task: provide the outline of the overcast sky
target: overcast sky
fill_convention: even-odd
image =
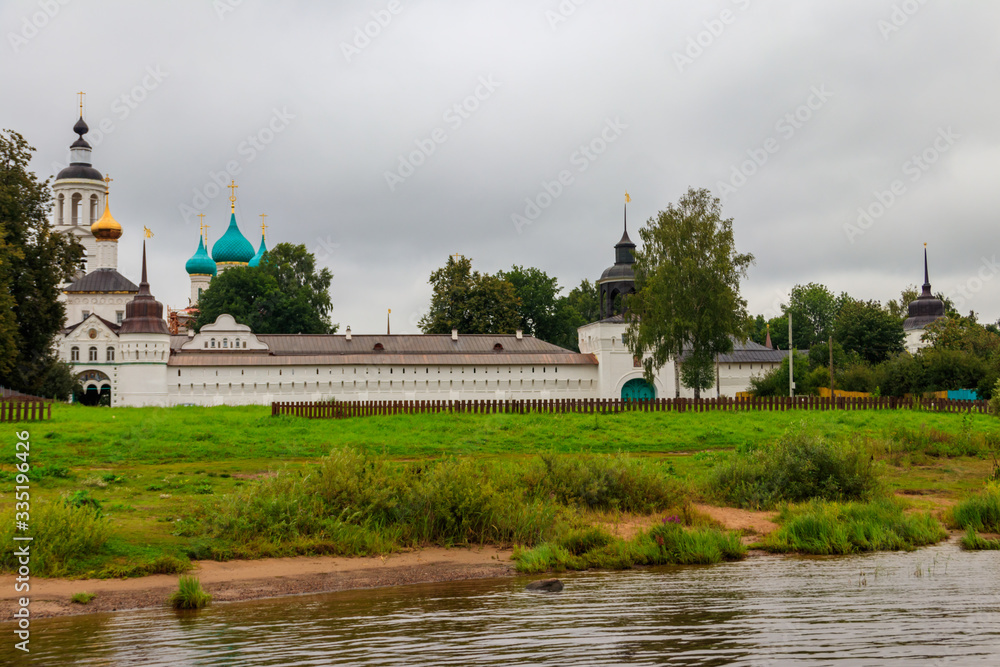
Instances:
[[[1000,317],[999,215],[1000,2],[919,0],[524,1],[360,0],[331,2],[7,0],[0,5],[0,127],[16,130],[37,148],[33,168],[44,179],[66,163],[81,89],[95,168],[112,176],[112,212],[126,231],[120,242],[120,271],[137,282],[143,225],[155,231],[149,247],[151,291],[171,308],[186,307],[190,287],[183,265],[198,246],[197,212],[206,213],[211,243],[223,232],[229,217],[228,191],[214,185],[236,178],[240,229],[257,247],[261,212],[267,214],[269,242],[305,244],[332,273],[333,320],[359,333],[382,331],[390,307],[394,332],[413,332],[431,294],[427,276],[455,252],[472,258],[474,269],[491,273],[518,264],[543,269],[567,290],[609,267],[621,229],[624,192],[630,192],[629,229],[635,230],[692,186],[711,188],[734,223],[738,250],[757,256],[743,290],[751,311],[772,316],[792,285],[818,282],[858,298],[889,299],[922,280],[922,246],[928,242],[932,285],[987,322]]]

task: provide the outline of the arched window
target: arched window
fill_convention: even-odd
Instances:
[[[64,218],[65,214],[65,194],[60,194],[57,199],[57,214],[56,216],[57,224],[64,224],[65,220]]]
[[[70,351],[71,361],[79,361],[79,347],[73,346]]]
[[[92,224],[97,221],[98,217],[98,196],[94,193],[90,198],[90,220],[89,224]]]
[[[494,352],[502,352],[504,348],[503,348],[502,344],[498,342],[493,347]]]
[[[111,362],[115,361],[115,351],[113,347],[106,347],[106,361]]]
[[[210,341],[210,346],[211,348],[215,348],[216,346],[216,341],[213,337]]]
[[[89,348],[88,355],[88,360],[95,363],[98,359],[98,349],[95,345]]]
[[[82,197],[80,193],[74,193],[71,198],[71,225],[79,225],[80,223],[82,203]]]
[[[373,348],[373,351],[377,352],[381,352],[384,351],[384,345],[380,343],[376,343]]]
[[[239,348],[241,347],[239,338],[236,338],[235,340],[234,347]]]
[[[228,338],[226,338],[222,340],[222,347],[224,348],[228,348]]]

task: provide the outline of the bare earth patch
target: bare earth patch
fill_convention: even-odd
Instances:
[[[303,557],[221,562],[211,561],[195,561],[196,569],[189,573],[199,578],[204,589],[213,596],[213,602],[221,602],[421,583],[511,576],[514,572],[510,559],[511,551],[488,547],[476,548],[430,548],[382,557],[349,558],[335,557]],[[178,587],[178,575],[153,575],[141,578],[102,580],[32,579],[30,592],[32,617],[38,618],[86,613],[117,611],[165,606],[167,597]],[[18,597],[25,594],[14,592],[14,575],[0,576],[0,618],[10,619]],[[87,605],[72,604],[69,597],[78,592],[94,593],[96,597]]]
[[[773,520],[777,512],[754,511],[729,507],[721,507],[703,504],[695,504],[693,508],[718,522],[726,529],[739,531],[746,534],[762,537],[776,530],[778,526]]]

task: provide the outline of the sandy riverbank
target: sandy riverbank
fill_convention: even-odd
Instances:
[[[221,562],[211,561],[195,561],[196,569],[189,573],[199,577],[204,589],[213,595],[214,602],[246,600],[309,593],[319,593],[420,583],[511,576],[514,572],[510,557],[511,551],[489,547],[475,548],[430,548],[382,557],[351,558],[329,557],[303,557]],[[30,593],[33,618],[159,607],[165,605],[167,596],[177,588],[178,575],[154,575],[135,579],[92,579],[86,580],[32,579]],[[0,619],[10,619],[20,593],[14,592],[15,576],[0,576]],[[69,597],[78,592],[94,593],[96,597],[87,605],[72,604]]]

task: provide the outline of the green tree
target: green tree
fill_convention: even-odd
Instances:
[[[28,169],[33,149],[20,134],[5,129],[0,135],[0,384],[26,393],[52,395],[64,399],[68,396],[58,389],[59,383],[51,380],[60,374],[59,362],[53,350],[53,343],[65,320],[65,308],[59,300],[60,285],[70,280],[81,269],[84,250],[74,238],[52,232],[48,219],[51,206],[51,196],[48,180],[42,182]]]
[[[560,289],[556,278],[550,277],[541,270],[531,267],[526,268],[515,265],[510,271],[497,273],[496,277],[511,283],[519,302],[520,328],[527,334],[548,342],[565,347],[574,346],[577,340],[576,329],[580,325],[577,318],[566,302],[558,296]]]
[[[449,257],[445,266],[432,272],[429,281],[433,289],[429,312],[420,320],[419,325],[423,333],[449,334],[454,328],[465,334],[512,333],[518,328],[521,318],[518,310],[520,303],[513,285],[503,278],[473,271],[471,260],[463,256]]]
[[[196,323],[196,329],[215,321],[220,314],[229,313],[240,323],[250,326],[255,333],[266,334],[291,333],[323,334],[336,332],[338,326],[329,322],[332,305],[329,290],[333,275],[326,267],[317,272],[314,258],[303,245],[282,243],[269,250],[267,257],[258,267],[232,267],[211,281],[209,288],[202,293],[198,306],[199,314]]]
[[[672,358],[679,359],[686,348],[699,360],[733,351],[733,337],[742,337],[749,328],[745,300],[740,296],[739,283],[753,261],[753,255],[736,253],[731,219],[722,219],[720,202],[706,189],[689,189],[676,205],[670,204],[639,231],[644,246],[635,252],[636,294],[629,298],[631,322],[626,333],[626,342],[632,354],[642,359],[646,380],[652,382],[656,372]],[[700,389],[695,385],[695,396],[700,398]]]
[[[797,348],[804,349],[809,348],[818,343],[826,342],[833,333],[834,324],[840,304],[834,294],[826,286],[813,283],[805,285],[796,285],[791,290],[789,302],[785,308],[786,313],[793,313],[793,334],[797,335],[793,342]],[[803,326],[801,340],[796,329],[800,321]]]
[[[933,348],[941,350],[961,351],[984,359],[995,356],[1000,350],[1000,335],[989,330],[978,322],[975,313],[971,312],[968,316],[953,316],[940,319],[928,324],[925,328],[924,339],[930,342]]]
[[[696,397],[700,397],[700,391],[709,389],[715,385],[716,373],[716,366],[714,357],[703,353],[699,355],[691,354],[681,362],[680,371],[680,379],[684,386],[695,390]]]
[[[835,324],[835,338],[847,352],[856,352],[862,359],[874,364],[884,361],[893,355],[903,351],[904,334],[901,321],[891,313],[883,308],[878,301],[859,301],[851,300],[844,304],[838,313]]]
[[[600,317],[599,298],[599,292],[596,285],[585,279],[578,286],[573,288],[565,298],[565,303],[579,315],[579,326],[597,321]]]

